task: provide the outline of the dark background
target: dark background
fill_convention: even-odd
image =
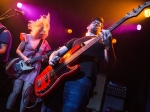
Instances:
[[[105,27],[104,25],[105,30],[125,16],[128,12],[132,12],[132,9],[138,7],[148,0],[21,0],[19,1],[26,5],[24,8],[25,15],[20,15],[16,16],[0,21],[3,24],[9,29],[13,37],[13,44],[12,49],[10,55],[11,58],[17,57],[15,51],[17,47],[20,42],[19,36],[21,32],[29,33],[27,26],[28,20],[32,19],[35,20],[45,13],[46,16],[49,11],[50,15],[50,33],[47,39],[52,48],[55,49],[61,46],[66,42],[72,38],[79,38],[85,35],[87,26],[90,21],[93,17],[103,17],[105,21]],[[124,86],[127,87],[127,91],[124,108],[129,111],[134,112],[144,112],[146,108],[146,104],[148,97],[148,87],[149,79],[150,70],[149,72],[150,42],[150,18],[144,18],[143,10],[138,16],[129,19],[122,24],[114,30],[112,32],[113,37],[118,41],[114,46],[117,59],[117,63],[114,69],[108,73],[107,71],[106,74],[111,81],[119,83]],[[16,9],[17,0],[0,0],[0,16],[5,12],[11,8]],[[143,28],[139,31],[136,30],[136,25],[141,24]],[[72,34],[68,34],[67,31],[68,28],[70,28],[73,30]],[[8,15],[15,14],[15,11],[10,11]]]

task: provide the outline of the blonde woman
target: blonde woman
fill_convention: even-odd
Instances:
[[[51,49],[49,44],[48,43],[45,39],[46,39],[49,33],[50,25],[50,14],[46,15],[43,15],[38,19],[36,21],[30,20],[28,24],[28,29],[31,30],[30,34],[22,33],[20,35],[21,42],[16,50],[17,55],[23,60],[27,63],[30,63],[30,60],[34,57],[36,57],[45,54],[45,59],[48,58],[45,53]],[[33,89],[33,86],[35,79],[38,75],[40,71],[41,65],[41,61],[42,63],[43,59],[35,62],[33,65],[36,68],[31,71],[30,72],[21,74],[21,76],[16,79],[15,78],[13,90],[8,99],[6,107],[6,111],[9,112],[15,102],[17,97],[21,91],[22,89],[22,96],[20,106],[20,112],[24,112],[25,110],[25,105],[27,105],[29,101],[29,96]],[[42,43],[38,51],[35,54],[35,50],[41,40],[42,38]]]

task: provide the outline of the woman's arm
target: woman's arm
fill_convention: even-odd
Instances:
[[[23,59],[25,63],[28,59],[22,52],[26,44],[25,41],[21,41],[21,42],[17,48],[16,51],[17,55]]]

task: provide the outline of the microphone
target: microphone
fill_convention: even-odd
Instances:
[[[26,14],[23,12],[25,11],[19,11],[21,10],[14,9],[16,12],[22,15]]]

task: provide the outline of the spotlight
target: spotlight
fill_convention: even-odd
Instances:
[[[145,11],[144,9],[144,16],[146,17],[150,17],[150,9],[146,9]]]
[[[141,30],[141,28],[142,28],[140,24],[137,25],[137,30]]]
[[[114,38],[112,40],[113,45],[114,44],[118,41]]]
[[[20,3],[17,3],[17,7],[20,8],[22,8],[22,3],[18,2]]]
[[[72,33],[72,29],[68,29],[68,33],[71,34]]]

